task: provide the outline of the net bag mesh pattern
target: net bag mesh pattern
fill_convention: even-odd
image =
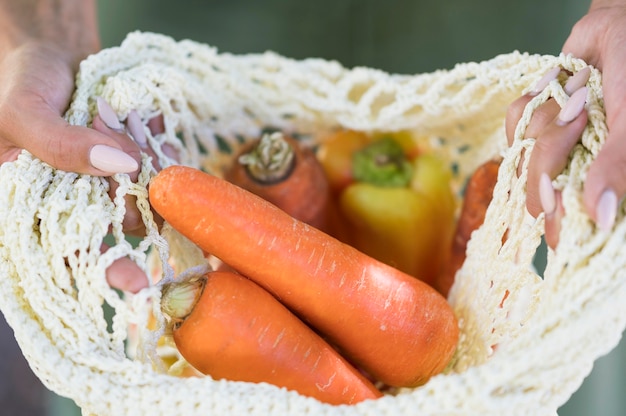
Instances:
[[[159,231],[150,212],[146,188],[155,171],[146,156],[139,179],[132,183],[126,174],[113,177],[120,185],[112,198],[105,179],[57,171],[24,151],[16,161],[0,166],[0,307],[32,369],[50,390],[74,400],[86,415],[314,414],[318,415],[553,414],[571,396],[591,370],[594,360],[617,346],[626,320],[626,224],[622,207],[611,233],[600,232],[584,211],[581,195],[586,171],[607,136],[600,73],[592,68],[587,103],[589,121],[563,172],[553,182],[562,192],[565,215],[558,249],[548,251],[546,268],[541,277],[531,266],[543,233],[543,215],[532,219],[525,210],[525,168],[519,178],[516,172],[522,152],[531,153],[534,140],[523,135],[535,108],[552,96],[562,105],[567,101],[562,79],[553,80],[543,92],[531,99],[517,127],[515,143],[508,147],[503,126],[507,105],[531,87],[548,69],[558,66],[573,74],[587,65],[569,56],[545,56],[511,52],[483,62],[459,64],[452,69],[412,75],[390,74],[370,68],[346,68],[335,62],[318,59],[292,60],[273,53],[232,55],[193,41],[176,41],[160,34],[131,32],[120,46],[104,50],[82,62],[77,79],[77,88],[66,117],[71,124],[90,126],[97,96],[109,101],[122,122],[133,108],[142,116],[147,137],[163,167],[175,162],[159,149],[164,142],[176,147],[182,164],[203,168],[217,175],[240,145],[269,126],[291,132],[314,145],[319,133],[341,127],[371,132],[408,130],[450,163],[459,199],[464,181],[479,164],[495,155],[504,157],[485,223],[472,236],[464,264],[448,298],[458,317],[461,333],[457,352],[449,368],[423,386],[352,406],[332,406],[268,384],[217,381],[207,377],[180,377],[186,366],[165,338],[165,321],[159,310],[160,285],[206,263],[198,249],[167,226]],[[128,256],[156,279],[150,287],[134,295],[110,289],[104,271],[114,260]],[[125,194],[134,196],[147,228],[146,237],[132,245],[122,233]],[[159,114],[164,117],[165,133],[152,135],[146,122]],[[101,254],[100,245],[108,237],[110,248]]]

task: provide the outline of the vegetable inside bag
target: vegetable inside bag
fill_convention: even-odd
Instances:
[[[217,175],[245,142],[269,127],[296,134],[313,145],[321,133],[340,127],[367,132],[408,131],[450,164],[459,201],[465,181],[479,164],[495,156],[503,156],[494,195],[483,224],[469,240],[466,260],[449,295],[462,332],[455,357],[447,370],[424,385],[351,406],[331,406],[267,384],[218,381],[195,375],[177,355],[165,332],[165,321],[158,307],[161,285],[207,262],[202,252],[167,226],[159,234],[148,207],[147,186],[154,173],[147,158],[137,184],[124,175],[114,177],[120,184],[116,199],[110,200],[104,179],[56,171],[24,152],[17,161],[0,166],[0,274],[0,306],[33,370],[48,388],[77,402],[85,414],[104,415],[136,414],[325,414],[329,415],[468,414],[554,414],[580,385],[596,359],[616,346],[626,323],[626,272],[625,223],[621,209],[612,233],[600,233],[583,209],[581,195],[585,173],[606,137],[600,73],[593,69],[588,85],[589,121],[579,145],[573,150],[568,166],[556,180],[566,211],[558,248],[547,253],[547,267],[541,275],[531,267],[543,234],[543,216],[533,219],[525,211],[525,173],[515,175],[521,152],[532,152],[533,139],[521,139],[534,109],[552,95],[562,106],[567,98],[558,79],[530,102],[518,126],[514,145],[508,148],[503,130],[507,105],[534,84],[548,70],[557,66],[574,73],[587,65],[568,56],[539,56],[511,52],[481,63],[463,63],[450,70],[416,75],[397,75],[366,68],[346,69],[336,62],[314,59],[296,61],[271,53],[235,56],[192,41],[177,42],[159,34],[131,33],[120,47],[104,50],[82,62],[75,95],[66,117],[71,124],[90,125],[97,96],[108,100],[122,121],[136,108],[144,123],[162,113],[166,132],[154,136],[146,129],[151,144],[170,143],[180,152],[182,164],[201,167]],[[121,294],[107,286],[103,270],[116,259],[127,255],[154,276],[155,284],[136,295]],[[134,245],[126,240],[121,228],[123,193],[135,194],[147,225],[148,235]],[[110,250],[99,255],[99,246],[111,230]],[[162,167],[175,163],[161,152],[157,152]]]

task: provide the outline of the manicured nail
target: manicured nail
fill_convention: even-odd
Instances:
[[[575,91],[563,107],[560,112],[558,117],[557,124],[562,126],[568,124],[580,115],[584,108],[586,102],[588,87],[582,87]]]
[[[539,192],[540,202],[544,212],[546,215],[550,215],[555,212],[556,206],[556,198],[554,189],[552,185],[552,181],[549,176],[545,173],[543,173],[540,178],[539,185]]]
[[[92,147],[89,155],[92,166],[102,171],[110,173],[128,173],[136,171],[139,167],[137,161],[127,154],[116,148],[105,145],[96,145]]]
[[[582,69],[569,78],[564,87],[564,90],[566,94],[571,96],[577,90],[585,85],[589,79],[591,70],[589,66],[587,66]]]
[[[129,132],[132,137],[137,144],[142,148],[147,148],[147,142],[143,124],[139,115],[134,109],[128,115],[126,124]]]
[[[596,216],[597,226],[604,231],[609,231],[614,224],[617,212],[617,205],[618,203],[616,194],[611,190],[604,190],[599,199],[596,208]]]
[[[561,70],[561,67],[555,67],[549,71],[537,82],[533,88],[529,93],[529,95],[533,96],[537,95],[543,91],[548,85],[552,81],[557,78]]]
[[[118,118],[117,115],[110,105],[101,97],[97,97],[96,101],[98,113],[103,122],[111,129],[119,131],[123,130],[123,127]]]

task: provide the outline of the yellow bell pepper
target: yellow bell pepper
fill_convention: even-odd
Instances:
[[[340,211],[348,223],[351,237],[349,242],[359,250],[418,278],[432,285],[446,260],[454,228],[454,200],[450,186],[451,173],[444,163],[431,154],[421,154],[411,160],[407,158],[402,147],[392,138],[382,138],[355,153],[353,159],[353,175],[356,181],[344,189],[339,197]]]

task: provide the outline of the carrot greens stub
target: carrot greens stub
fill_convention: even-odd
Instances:
[[[167,283],[163,286],[161,308],[163,313],[176,321],[184,320],[192,311],[201,296],[206,284],[206,276],[195,276],[184,281]]]
[[[295,138],[283,132],[270,132],[253,139],[244,145],[224,171],[224,179],[267,200],[293,217],[310,225],[324,230],[328,229],[329,193],[329,185],[322,166],[316,158],[314,151]]]
[[[294,165],[294,149],[285,139],[281,132],[265,133],[260,140],[257,146],[252,149],[238,158],[238,162],[246,167],[247,173],[253,177],[257,182],[270,184],[278,182],[288,177]]]

